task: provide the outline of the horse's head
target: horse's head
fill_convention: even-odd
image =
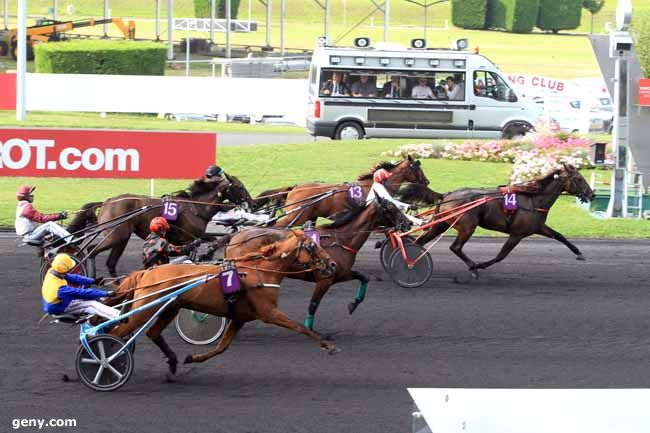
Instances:
[[[406,158],[399,163],[391,172],[393,176],[398,175],[403,181],[426,185],[430,183],[422,170],[420,161],[415,159],[409,154]]]
[[[563,190],[572,195],[578,197],[580,201],[584,203],[592,201],[595,196],[594,192],[586,180],[578,170],[578,169],[569,164],[563,164],[562,168],[555,174],[555,177],[563,180]]]
[[[378,224],[387,227],[393,228],[400,232],[408,231],[412,225],[411,221],[401,212],[397,206],[390,201],[377,196],[374,203],[378,212]]]
[[[336,271],[336,264],[325,250],[316,244],[313,239],[300,230],[292,230],[293,235],[279,246],[282,251],[281,258],[288,259],[292,259],[292,265],[298,265],[298,267],[311,268],[317,270],[323,277],[332,277]]]
[[[222,201],[226,200],[232,204],[248,206],[249,209],[253,207],[255,202],[242,182],[235,176],[224,173],[223,178],[219,181],[221,190],[220,191],[220,197]]]

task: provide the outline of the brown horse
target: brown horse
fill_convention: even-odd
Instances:
[[[548,212],[563,191],[576,196],[583,202],[594,200],[594,193],[587,182],[575,167],[563,164],[563,167],[523,185],[522,192],[518,193],[518,207],[513,215],[504,211],[501,198],[502,194],[501,189],[462,189],[448,193],[436,209],[440,212],[487,196],[496,198],[467,212],[452,226],[457,232],[457,237],[450,247],[451,251],[464,261],[475,278],[478,278],[478,269],[483,269],[503,260],[523,238],[537,234],[556,240],[564,244],[576,255],[578,260],[585,260],[579,249],[558,232],[546,225]],[[463,246],[473,234],[477,226],[509,234],[509,237],[498,254],[494,259],[477,264],[462,251]],[[448,229],[450,224],[442,223],[434,226],[417,240],[417,244],[424,245]],[[516,184],[513,188],[518,189]]]
[[[313,272],[298,273],[290,274],[289,278],[311,281],[316,283],[309,306],[305,326],[312,330],[315,313],[322,299],[332,285],[338,283],[358,279],[361,284],[353,301],[348,306],[348,310],[351,315],[356,308],[365,298],[366,290],[370,279],[360,272],[352,269],[358,252],[373,231],[382,226],[396,229],[400,231],[408,230],[411,223],[392,202],[378,198],[372,204],[358,211],[343,215],[332,224],[317,227],[322,247],[336,263],[336,274],[330,277],[326,277]],[[277,229],[273,231],[269,229],[249,229],[234,235],[225,250],[224,257],[234,257],[249,254],[259,248],[264,238],[270,231],[274,234],[274,238],[279,241],[286,236],[286,229]],[[293,269],[297,273],[300,269]]]
[[[242,289],[232,299],[225,295],[217,277],[180,295],[155,321],[147,331],[147,335],[167,357],[170,371],[174,375],[178,361],[176,355],[163,338],[162,332],[173,320],[181,307],[200,312],[229,318],[230,322],[215,349],[204,354],[186,356],[184,363],[202,362],[225,351],[246,322],[260,320],[304,334],[316,341],[322,348],[332,354],[338,349],[314,332],[291,319],[278,309],[279,285],[290,269],[311,269],[324,276],[332,275],[336,267],[325,251],[301,231],[287,231],[285,238],[276,242],[272,236],[261,239],[259,249],[235,260],[238,272],[240,272]],[[152,296],[132,303],[133,310],[167,293],[154,293],[203,275],[214,275],[221,272],[221,265],[203,265],[183,264],[179,265],[165,265],[148,270],[134,272],[121,283],[116,292],[137,299],[147,295]],[[160,307],[153,307],[129,318],[126,323],[120,323],[110,333],[121,338],[127,336],[143,325]]]
[[[106,264],[112,276],[116,276],[117,263],[127,245],[132,233],[144,239],[148,236],[150,219],[161,215],[162,209],[161,199],[131,194],[125,194],[107,199],[105,202],[87,203],[69,225],[68,230],[73,233],[90,225],[105,223],[107,228],[104,232],[104,238],[93,252],[92,257],[106,250],[111,250]],[[187,191],[180,191],[164,198],[178,204],[178,216],[176,221],[170,221],[170,230],[165,238],[174,244],[182,244],[204,236],[208,222],[218,211],[230,209],[234,205],[247,204],[251,206],[255,203],[244,186],[235,176],[225,175],[221,178],[196,180]],[[109,227],[112,221],[130,213],[134,215],[115,227]],[[150,210],[140,212],[139,209],[150,205]],[[100,208],[99,216],[95,216],[96,208]]]
[[[401,185],[408,183],[414,183],[428,185],[429,181],[421,169],[420,162],[410,156],[396,164],[388,162],[382,162],[378,164],[370,171],[359,176],[354,184],[341,184],[311,183],[262,192],[256,199],[258,206],[267,201],[263,197],[271,195],[273,197],[285,197],[284,200],[274,199],[284,205],[286,202],[285,213],[313,202],[313,204],[279,219],[276,226],[290,226],[301,225],[307,221],[316,222],[317,217],[324,217],[332,219],[336,219],[337,214],[343,213],[355,205],[351,197],[353,193],[359,204],[364,202],[373,182],[373,175],[375,171],[382,168],[387,170],[393,174],[387,182],[387,187],[391,193],[396,193]],[[324,195],[330,191],[334,193],[318,201],[317,196]],[[351,192],[350,188],[357,188]]]

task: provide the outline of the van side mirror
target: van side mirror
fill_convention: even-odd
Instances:
[[[517,102],[518,100],[518,99],[515,93],[512,89],[508,89],[507,94],[507,98],[508,102]]]

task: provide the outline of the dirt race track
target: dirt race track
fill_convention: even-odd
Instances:
[[[525,240],[504,263],[495,265],[470,284],[453,283],[454,276],[464,274],[462,263],[447,250],[448,240],[435,248],[433,255],[436,268],[430,282],[419,289],[404,289],[394,285],[383,271],[371,239],[360,255],[355,268],[372,275],[366,302],[350,317],[345,307],[355,294],[357,283],[336,285],[322,303],[314,327],[324,334],[331,334],[341,353],[329,357],[306,337],[259,323],[248,324],[227,352],[205,363],[182,367],[174,384],[165,381],[166,365],[158,349],[143,336],[135,353],[135,371],[129,383],[115,393],[93,393],[77,381],[73,362],[78,343],[77,328],[38,322],[41,315],[37,261],[33,248],[17,246],[14,237],[1,237],[0,241],[2,286],[0,373],[1,400],[0,432],[11,431],[12,418],[77,418],[77,429],[51,428],[43,431],[141,432],[180,433],[217,432],[409,432],[413,405],[406,387],[650,387],[650,292],[648,263],[650,241],[574,241],[586,256],[587,262],[577,262],[562,244],[544,240]],[[281,290],[280,307],[293,318],[303,321],[312,287],[302,282],[286,280]],[[466,252],[479,259],[490,259],[499,249],[503,239],[483,239],[470,242]],[[172,328],[165,335],[181,360],[188,353],[208,350],[183,343]],[[122,272],[138,266],[140,241],[132,241],[118,269]],[[73,379],[67,383],[60,379],[65,372]]]

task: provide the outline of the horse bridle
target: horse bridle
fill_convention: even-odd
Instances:
[[[585,203],[588,201],[585,190],[580,188],[575,180],[580,173],[574,172],[569,173],[567,169],[567,176],[566,185],[564,189],[568,192],[572,189],[574,189],[576,195],[581,202]]]

